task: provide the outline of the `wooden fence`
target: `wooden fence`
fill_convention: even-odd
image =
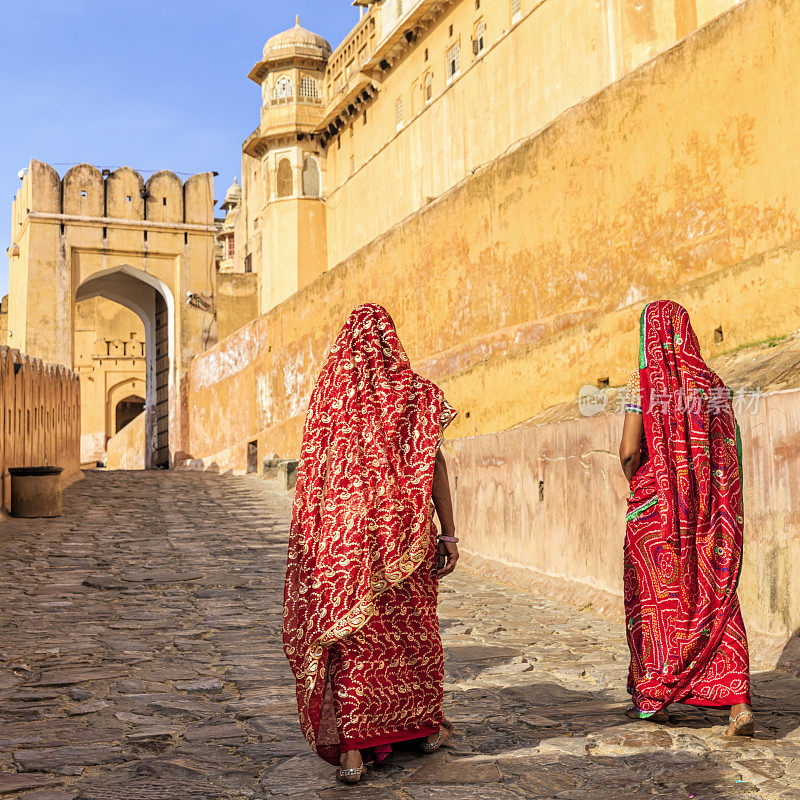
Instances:
[[[80,477],[80,399],[79,380],[77,374],[63,366],[48,364],[7,347],[0,347],[0,406],[2,413],[0,424],[0,459],[3,507],[8,511],[10,499],[9,468],[31,466],[60,466],[64,468],[63,481],[64,486]]]

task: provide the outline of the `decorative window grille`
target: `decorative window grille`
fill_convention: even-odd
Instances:
[[[485,50],[486,34],[486,24],[482,22],[477,26],[474,44],[475,56],[479,55]]]
[[[304,160],[302,176],[303,195],[310,197],[319,197],[321,193],[320,178],[320,171],[316,159],[309,157]]]
[[[521,0],[511,0],[511,12],[512,22],[516,22],[521,16]]]
[[[401,96],[396,102],[396,129],[398,130],[403,127],[404,117],[403,100]]]
[[[292,170],[290,162],[288,158],[281,158],[278,163],[277,170],[277,198],[290,197],[293,195],[293,189]]]
[[[293,94],[293,85],[291,79],[287,76],[282,76],[275,82],[274,99],[278,101],[286,101],[291,99]]]
[[[311,76],[303,76],[301,79],[299,89],[299,96],[303,99],[316,100],[320,98],[320,95],[317,83]]]
[[[448,84],[457,77],[460,71],[460,47],[458,43],[456,43],[447,51],[446,60],[446,66],[447,82]]]

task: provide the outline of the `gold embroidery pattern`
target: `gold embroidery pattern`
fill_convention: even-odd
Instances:
[[[444,428],[455,414],[435,385],[413,373],[388,313],[377,305],[356,308],[338,336],[314,389],[305,425],[288,552],[284,612],[284,650],[295,674],[301,727],[312,748],[329,759],[338,745],[343,722],[335,713],[345,700],[335,698],[332,674],[346,684],[350,678],[339,651],[357,636],[375,650],[370,662],[376,669],[388,660],[434,665],[442,653],[436,624],[434,571],[420,568],[435,551],[429,512],[435,453]],[[350,686],[349,694],[385,698],[397,696],[396,707],[366,707],[356,715],[380,721],[435,717],[441,711],[424,709],[418,715],[408,714],[408,696],[397,685]],[[407,588],[427,611],[401,643],[378,634],[379,622],[400,613],[395,607]],[[398,645],[391,657],[380,648],[390,640]]]

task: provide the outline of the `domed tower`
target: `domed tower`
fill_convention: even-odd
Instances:
[[[300,26],[299,16],[294,27],[269,39],[263,49],[262,59],[252,68],[248,77],[261,86],[261,108],[260,125],[243,144],[242,183],[246,238],[243,255],[245,267],[259,275],[259,310],[263,313],[286,299],[323,272],[327,268],[325,207],[322,198],[325,173],[323,151],[314,133],[324,118],[322,83],[325,68],[332,51],[326,40]]]
[[[226,217],[216,238],[221,247],[221,255],[218,265],[219,271],[224,272],[237,271],[234,259],[236,252],[237,223],[240,216],[240,205],[242,198],[242,191],[235,177],[234,182],[230,187],[220,208],[226,212]],[[238,271],[242,271],[242,261],[240,258]]]

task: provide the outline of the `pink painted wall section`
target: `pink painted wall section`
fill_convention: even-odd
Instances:
[[[80,398],[78,375],[62,366],[47,364],[6,347],[0,347],[0,408],[2,415],[0,422],[0,474],[2,478],[2,506],[7,511],[10,506],[10,491],[9,468],[31,466],[63,466],[62,486],[80,478]]]
[[[503,433],[450,441],[448,448],[455,498],[458,533],[466,562],[511,583],[534,589],[581,607],[591,603],[594,610],[622,618],[622,551],[624,539],[627,487],[616,455],[623,417],[611,413],[601,415],[513,429]],[[746,541],[740,593],[755,663],[771,666],[777,663],[790,637],[800,629],[800,390],[763,396],[755,409],[741,415],[746,519]]]

